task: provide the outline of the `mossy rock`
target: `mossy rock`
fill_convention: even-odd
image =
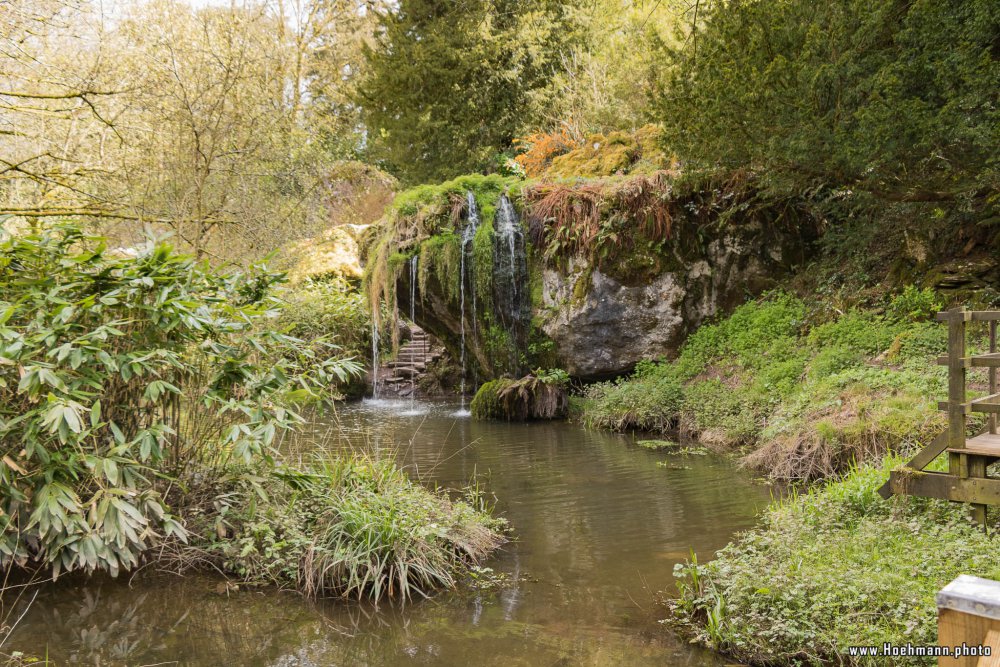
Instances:
[[[567,388],[561,383],[547,382],[532,375],[528,375],[518,380],[503,378],[485,383],[477,392],[470,406],[472,416],[477,419],[487,420],[526,421],[536,419],[562,419],[567,416],[569,404]]]
[[[679,443],[672,441],[655,439],[657,440],[641,440],[636,443],[641,447],[648,450],[655,451],[673,450],[681,448],[680,447]]]

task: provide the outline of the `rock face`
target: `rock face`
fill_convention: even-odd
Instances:
[[[466,379],[472,385],[512,372],[494,363],[501,357],[520,355],[525,363],[564,368],[574,378],[598,381],[630,372],[639,360],[675,356],[686,337],[706,320],[721,314],[777,285],[780,279],[808,259],[814,233],[808,225],[790,225],[769,217],[766,222],[732,215],[725,221],[678,221],[669,238],[657,244],[639,245],[595,266],[580,256],[543,266],[542,254],[537,247],[524,253],[528,260],[526,284],[514,291],[530,301],[530,333],[518,340],[514,353],[496,343],[496,325],[504,319],[495,306],[504,302],[501,262],[494,261],[492,321],[484,321],[484,304],[471,298],[474,280],[467,278],[464,319],[456,287],[461,281],[458,259],[452,272],[432,275],[417,295],[415,322],[441,341],[455,359],[461,360],[464,340]],[[401,312],[409,313],[411,288],[408,270],[399,271],[396,293]],[[511,254],[503,234],[496,233],[493,240],[495,258]],[[454,281],[450,290],[441,283]]]
[[[677,267],[645,280],[631,283],[609,276],[579,260],[572,260],[565,271],[547,268],[543,272],[541,327],[553,342],[562,367],[574,377],[592,379],[612,377],[628,372],[639,360],[675,355],[685,338],[705,320],[728,310],[770,287],[793,266],[803,261],[808,245],[807,240],[763,229],[760,225],[751,224],[732,229],[722,237],[708,242],[703,250],[678,259]]]

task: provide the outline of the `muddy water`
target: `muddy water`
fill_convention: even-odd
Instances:
[[[332,601],[309,603],[291,593],[225,590],[218,579],[204,576],[173,578],[136,576],[132,581],[67,581],[42,589],[2,650],[20,650],[48,656],[59,665],[323,666],[344,665],[722,665],[713,654],[690,647],[657,622],[666,612],[655,604],[660,592],[672,590],[672,568],[693,550],[703,559],[728,542],[733,533],[751,526],[770,494],[727,463],[706,456],[653,453],[637,447],[630,437],[589,431],[564,423],[511,424],[478,422],[454,415],[455,405],[372,402],[348,406],[314,426],[313,438],[334,440],[338,446],[377,449],[395,456],[423,482],[458,489],[478,475],[498,499],[497,510],[509,519],[517,539],[487,564],[507,580],[489,591],[463,590],[404,607],[359,605]]]

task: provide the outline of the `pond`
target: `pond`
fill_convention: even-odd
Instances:
[[[39,589],[23,616],[3,650],[46,654],[59,665],[311,666],[352,665],[723,665],[716,655],[690,646],[658,622],[667,612],[656,602],[673,588],[672,567],[694,553],[706,560],[738,531],[751,527],[771,492],[725,461],[706,455],[656,453],[637,447],[632,437],[593,431],[568,423],[514,424],[472,421],[450,403],[370,401],[348,405],[313,425],[312,435],[344,448],[365,448],[392,455],[423,483],[458,489],[477,477],[497,498],[497,511],[509,520],[516,538],[486,565],[501,577],[500,583],[480,591],[470,588],[402,606],[304,600],[292,592],[229,589],[217,578],[205,575],[179,577],[138,575],[130,579],[68,579]]]

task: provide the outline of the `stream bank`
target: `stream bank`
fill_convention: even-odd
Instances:
[[[708,456],[655,453],[640,449],[629,436],[588,430],[563,422],[513,424],[454,418],[457,404],[416,401],[419,415],[401,416],[411,405],[407,400],[353,403],[340,408],[338,418],[312,423],[312,437],[342,448],[392,455],[415,480],[461,490],[475,477],[498,499],[495,513],[508,519],[517,538],[481,569],[479,582],[419,603],[373,606],[334,600],[309,601],[270,590],[217,590],[218,580],[192,576],[178,582],[63,581],[43,589],[5,648],[48,653],[57,664],[149,664],[170,660],[188,666],[239,664],[246,666],[348,664],[357,665],[686,665],[721,665],[726,661],[664,630],[660,593],[674,591],[671,569],[694,552],[706,559],[739,532],[752,526],[771,493],[725,461]]]

